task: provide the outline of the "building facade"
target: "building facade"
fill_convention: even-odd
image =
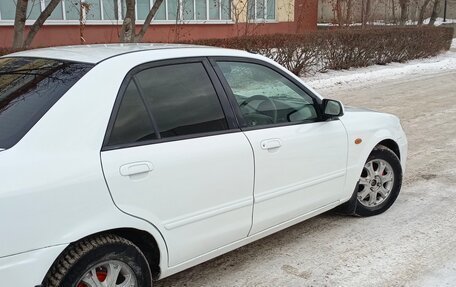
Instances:
[[[316,29],[318,4],[318,0],[164,0],[153,20],[143,40],[145,42],[171,42],[210,38],[220,38],[258,34],[285,33],[300,33],[304,31]],[[48,46],[87,43],[103,43],[118,42],[123,17],[125,13],[125,0],[62,0],[38,33],[32,46]],[[15,0],[0,0],[0,47],[7,47],[11,45],[14,31]],[[30,27],[51,0],[29,0],[26,25]],[[136,23],[139,30],[155,0],[136,0]]]

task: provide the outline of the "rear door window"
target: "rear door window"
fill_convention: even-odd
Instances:
[[[135,81],[131,81],[127,87],[116,118],[109,142],[109,145],[130,144],[157,138],[156,137],[155,131],[149,114],[145,106],[138,89]]]
[[[140,71],[132,77],[125,92],[114,123],[108,143],[109,146],[125,145],[157,139],[173,138],[187,136],[193,136],[227,130],[228,126],[222,107],[215,89],[205,68],[201,62],[194,62],[154,67]]]
[[[6,149],[15,145],[35,124],[75,83],[93,67],[93,65],[84,63],[77,63],[51,59],[31,58],[10,57],[8,58],[0,58],[0,149]]]
[[[160,133],[160,137],[164,138],[202,133],[213,132],[227,129],[227,123],[222,108],[215,90],[207,73],[202,63],[188,63],[158,67],[145,70],[137,74],[138,83],[144,94],[145,101],[150,108]]]

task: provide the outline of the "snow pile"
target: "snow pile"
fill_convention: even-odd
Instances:
[[[451,71],[456,71],[456,52],[450,51],[435,57],[415,60],[405,63],[392,63],[384,66],[378,65],[362,68],[338,71],[330,71],[326,73],[319,73],[313,76],[307,77],[303,77],[304,82],[314,89],[328,91],[342,89],[347,89],[366,86],[388,80],[392,80],[416,76],[421,76],[425,75]],[[452,47],[456,47],[456,38],[452,43]]]
[[[370,21],[369,20],[368,25],[382,26],[396,26],[401,27],[396,23],[387,23],[386,24],[384,20],[373,20],[375,21]],[[443,24],[454,24],[456,23],[456,19],[448,19],[448,17],[444,23],[444,19],[440,17],[437,17],[435,21],[434,26],[439,26]],[[317,23],[317,26],[322,27],[336,27],[340,26],[339,24],[335,23]],[[418,21],[407,20],[405,25],[413,25],[413,26],[418,24]],[[423,25],[428,25],[430,21],[430,18],[428,18],[423,20]],[[362,23],[351,23],[347,26],[362,26]]]
[[[436,20],[434,24],[435,26],[439,26],[443,24],[451,24],[456,23],[456,19],[448,19],[447,17],[446,22],[443,21],[444,19],[440,17],[439,17],[437,18],[436,19]],[[430,18],[426,18],[428,19],[425,19],[423,23],[426,24],[428,24],[430,22]]]

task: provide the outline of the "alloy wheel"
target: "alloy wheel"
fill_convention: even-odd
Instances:
[[[88,271],[82,276],[78,282],[77,287],[137,287],[137,281],[133,271],[128,265],[120,261],[114,260],[109,260],[96,265]]]
[[[359,182],[359,188],[357,196],[359,203],[370,208],[378,206],[384,202],[390,195],[394,185],[394,173],[390,164],[386,161],[382,159],[374,159],[367,162],[364,167]]]

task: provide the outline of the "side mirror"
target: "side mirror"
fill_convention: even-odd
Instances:
[[[322,103],[323,109],[324,118],[329,119],[340,117],[344,115],[344,109],[342,103],[336,100],[327,99],[323,99],[323,105]]]

